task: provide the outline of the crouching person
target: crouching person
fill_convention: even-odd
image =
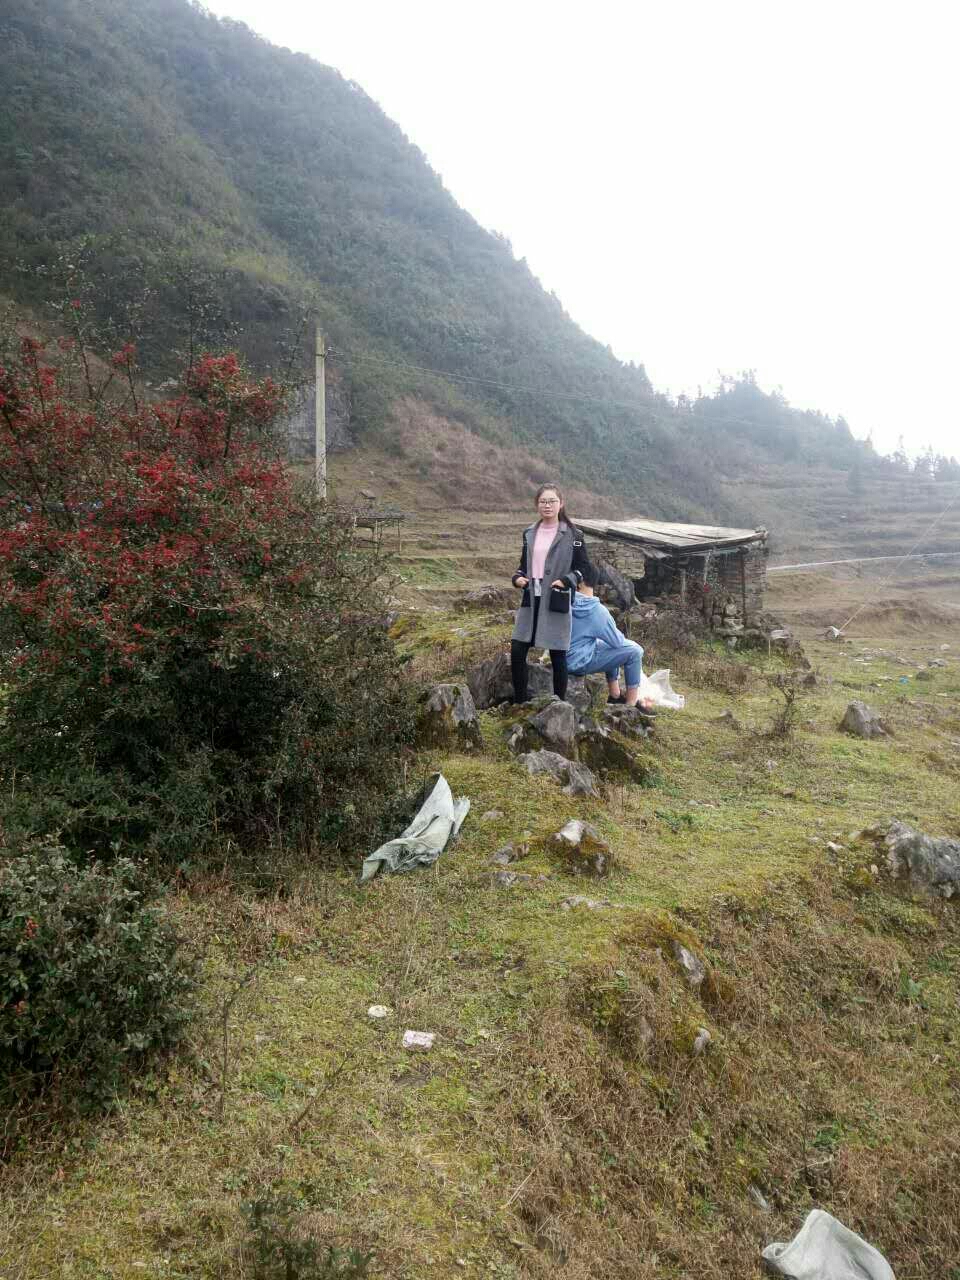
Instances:
[[[569,675],[584,675],[603,672],[608,680],[608,701],[649,709],[649,704],[639,702],[639,693],[643,650],[640,645],[626,638],[616,626],[610,613],[594,594],[599,574],[593,565],[587,565],[572,603],[572,628],[567,660]],[[626,695],[621,692],[620,667],[625,669]]]

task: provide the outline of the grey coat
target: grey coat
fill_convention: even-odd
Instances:
[[[569,606],[588,559],[582,535],[576,528],[567,522],[561,521],[553,542],[548,550],[544,564],[543,592],[538,613],[536,635],[533,635],[533,583],[524,588],[520,607],[517,612],[512,640],[530,643],[542,648],[566,651],[569,647],[571,632],[571,614]],[[535,537],[540,521],[524,530],[520,562],[514,576],[529,577]],[[549,610],[550,583],[558,579],[565,581],[571,587],[567,597],[567,612],[553,612]]]

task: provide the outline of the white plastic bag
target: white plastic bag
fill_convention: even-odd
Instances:
[[[648,676],[641,671],[639,701],[652,703],[657,706],[666,707],[677,710],[683,709],[685,704],[684,696],[675,692],[671,686],[669,669],[661,669]]]
[[[771,1243],[762,1252],[762,1257],[773,1274],[797,1280],[895,1280],[894,1273],[884,1257],[873,1247],[827,1212],[820,1210],[812,1210],[797,1235],[789,1243]]]

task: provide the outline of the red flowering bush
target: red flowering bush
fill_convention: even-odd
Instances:
[[[320,504],[297,482],[272,445],[271,426],[283,403],[280,389],[270,381],[251,382],[232,356],[203,358],[187,374],[181,394],[157,404],[138,401],[130,346],[112,360],[128,394],[112,398],[83,377],[84,394],[65,394],[66,377],[37,342],[26,340],[15,357],[0,364],[0,680],[7,685],[0,718],[1,819],[5,838],[56,831],[74,853],[116,844],[183,859],[227,838],[332,839],[373,823],[397,776],[396,747],[409,733],[409,714],[393,646],[376,620],[381,563],[355,549],[350,520]]]

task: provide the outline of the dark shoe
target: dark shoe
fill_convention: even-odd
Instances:
[[[626,705],[626,695],[622,694],[614,698],[608,694],[607,701],[608,705]]]

